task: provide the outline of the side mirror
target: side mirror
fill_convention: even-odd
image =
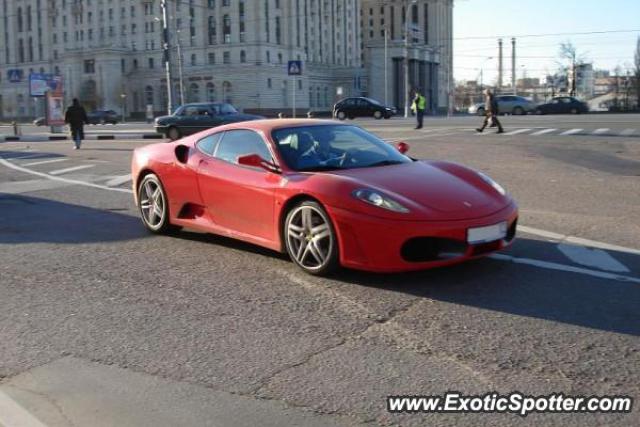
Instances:
[[[280,172],[279,168],[274,164],[263,159],[260,155],[256,154],[249,154],[247,155],[239,156],[236,162],[240,165],[259,168],[266,170],[270,172],[276,173]]]
[[[409,151],[410,147],[406,142],[398,142],[396,145],[396,147],[400,153],[405,154]]]

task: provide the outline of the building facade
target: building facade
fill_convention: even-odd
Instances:
[[[448,98],[453,98],[453,32],[453,0],[363,0],[362,7],[363,62],[367,72],[369,84],[369,96],[394,106],[400,110],[404,109],[404,94],[412,92],[416,88],[420,88],[427,99],[427,106],[429,112],[446,111],[451,103]],[[405,65],[406,50],[409,58],[409,89],[405,90]],[[408,32],[408,43],[404,43]]]
[[[337,99],[349,95],[379,95],[367,92],[367,72],[376,68],[364,66],[363,60],[376,60],[365,53],[362,26],[364,0],[167,0],[172,64],[171,88],[175,103],[205,101],[229,101],[242,110],[266,113],[290,112],[295,102],[299,114],[307,110],[328,112]],[[109,109],[140,117],[150,105],[156,114],[167,112],[168,92],[163,57],[161,0],[0,0],[0,118],[31,118],[43,114],[42,100],[29,96],[28,79],[30,73],[53,73],[63,76],[66,103],[76,96],[89,109]],[[303,60],[303,75],[294,79],[286,74],[288,60]],[[442,53],[434,52],[429,58],[436,61]],[[437,37],[434,24],[429,36]],[[415,52],[429,49],[414,47]]]

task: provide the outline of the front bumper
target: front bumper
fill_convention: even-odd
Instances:
[[[399,272],[420,270],[437,267],[451,265],[482,256],[507,247],[514,241],[518,214],[517,207],[514,203],[497,212],[485,217],[456,221],[409,221],[381,219],[333,207],[327,207],[332,218],[338,235],[340,254],[340,262],[344,267],[375,272]],[[479,227],[496,224],[502,221],[507,221],[509,233],[506,239],[475,245],[467,244],[467,230],[471,227]],[[420,245],[415,242],[431,241],[444,242],[440,255],[432,257],[425,261],[419,256],[413,256]]]

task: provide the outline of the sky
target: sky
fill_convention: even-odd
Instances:
[[[497,80],[498,56],[498,36],[503,38],[503,60],[505,76],[503,80],[505,84],[511,82],[511,37],[516,37],[516,77],[542,77],[558,69],[559,44],[570,40],[587,62],[593,62],[595,69],[607,69],[613,71],[618,64],[623,70],[632,68],[637,39],[640,34],[640,0],[454,0],[454,79],[459,80],[479,80],[481,68],[484,84],[491,84]],[[619,33],[524,37],[524,35],[609,31],[634,30],[633,32]]]

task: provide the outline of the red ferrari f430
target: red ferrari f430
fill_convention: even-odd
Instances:
[[[310,274],[328,274],[340,266],[376,272],[401,272],[454,264],[504,248],[514,241],[518,212],[516,203],[500,185],[483,173],[455,163],[414,159],[406,155],[407,144],[392,145],[356,126],[329,121],[276,119],[235,123],[208,130],[174,142],[149,145],[135,150],[132,161],[134,195],[143,223],[151,232],[160,233],[182,227],[223,235],[287,253],[298,266]]]

